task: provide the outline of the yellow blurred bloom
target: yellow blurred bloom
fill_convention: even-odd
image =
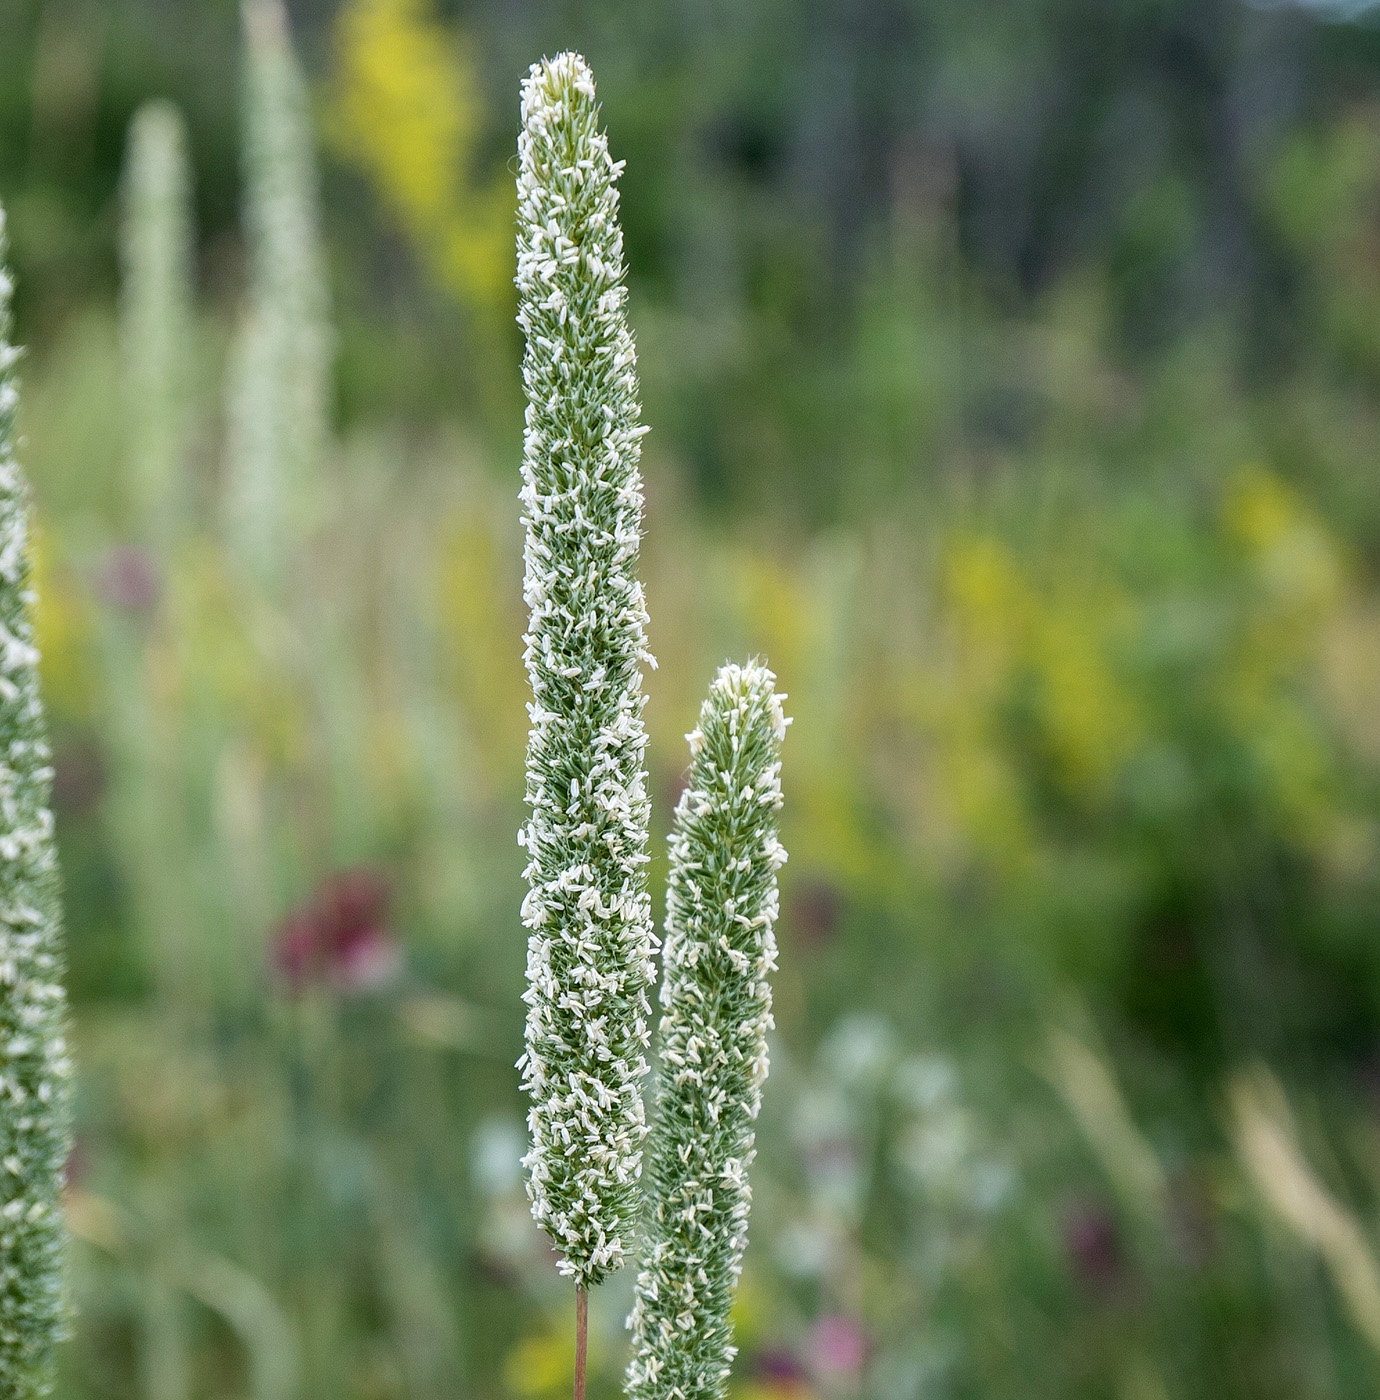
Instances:
[[[40,670],[45,705],[55,721],[90,719],[97,694],[94,660],[94,625],[89,606],[70,576],[55,563],[46,533],[35,520],[31,540],[32,580],[37,599],[35,611],[35,640],[40,653]]]
[[[1337,544],[1320,521],[1282,480],[1258,468],[1248,468],[1239,473],[1226,494],[1222,510],[1223,527],[1228,536],[1245,546],[1257,562],[1261,579],[1270,598],[1282,607],[1310,611],[1330,607],[1337,599],[1342,571]]]
[[[1030,648],[1039,680],[1041,716],[1046,733],[1046,743],[1069,787],[1087,797],[1103,793],[1138,739],[1140,730],[1134,702],[1111,668],[1108,658],[1121,605],[1108,590],[1095,587],[1079,590],[1041,607]]]
[[[573,1370],[575,1356],[573,1337],[545,1334],[524,1338],[517,1343],[506,1358],[503,1370],[505,1386],[511,1395],[526,1397],[540,1397],[555,1391],[564,1392],[568,1387]]]
[[[1336,635],[1335,621],[1346,603],[1340,549],[1324,525],[1288,485],[1258,467],[1239,472],[1224,497],[1221,516],[1223,533],[1249,551],[1253,586],[1246,623],[1225,657],[1217,683],[1219,705],[1263,777],[1265,797],[1297,841],[1318,849],[1334,841],[1339,815],[1335,811],[1328,737],[1301,703],[1298,687],[1321,660],[1323,685],[1328,681],[1326,646]]]
[[[1247,468],[1239,474],[1231,485],[1223,501],[1222,518],[1228,533],[1257,551],[1264,551],[1274,546],[1293,528],[1300,515],[1299,504],[1287,487],[1275,477],[1257,468]]]
[[[513,191],[506,171],[484,184],[474,170],[482,122],[473,59],[466,45],[431,16],[426,0],[350,0],[341,10],[335,28],[336,68],[326,130],[336,149],[369,179],[441,285],[480,311],[506,308],[511,295]]]
[[[763,1329],[769,1310],[769,1301],[755,1274],[749,1269],[742,1274],[731,1305],[731,1317],[735,1341],[738,1346],[750,1345]]]
[[[739,549],[728,561],[735,621],[751,634],[751,644],[769,658],[778,675],[792,676],[806,669],[813,657],[811,653],[818,640],[821,619],[820,599],[812,595],[801,571],[770,555]]]
[[[1140,727],[1134,701],[1110,663],[1112,646],[1128,609],[1118,590],[1101,577],[1069,579],[1060,575],[1048,584],[1032,579],[1002,542],[981,536],[957,539],[947,554],[944,582],[954,648],[945,730],[954,742],[946,767],[957,787],[957,808],[967,824],[1001,846],[1015,839],[1023,823],[1016,819],[1015,795],[997,746],[998,713],[1019,681],[1026,681],[1041,742],[1069,794],[1090,800],[1103,793],[1138,739]]]
[[[730,1387],[730,1400],[813,1400],[815,1393],[808,1383],[798,1378],[767,1379],[752,1379]]]
[[[1024,628],[1026,608],[1026,590],[1008,550],[999,541],[982,537],[961,537],[952,544],[947,554],[944,584],[945,594],[960,625],[975,642],[988,648],[1003,660],[1014,640]]]
[[[1321,680],[1331,716],[1336,720],[1350,745],[1372,763],[1380,762],[1380,602],[1372,597],[1353,597],[1329,619],[1320,639]]]

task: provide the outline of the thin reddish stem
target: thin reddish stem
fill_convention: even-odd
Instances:
[[[576,1286],[576,1341],[574,1375],[574,1400],[585,1400],[586,1388],[586,1368],[588,1321],[588,1296],[586,1288]]]

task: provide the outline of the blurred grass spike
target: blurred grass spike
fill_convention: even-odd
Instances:
[[[332,346],[326,273],[318,226],[317,177],[307,88],[293,52],[282,0],[242,0],[246,48],[244,95],[245,202],[244,230],[248,248],[249,280],[246,309],[231,363],[224,512],[227,540],[238,564],[271,593],[282,592],[290,556],[319,509],[319,473],[328,438],[330,357]]]
[[[1047,1078],[1064,1101],[1125,1206],[1134,1214],[1152,1222],[1163,1221],[1168,1204],[1168,1191],[1164,1173],[1156,1153],[1135,1124],[1109,1062],[1086,1042],[1088,1038],[1058,1025],[1050,1029],[1045,1046],[1044,1067]]]
[[[751,1195],[747,1174],[755,1154],[754,1127],[768,1070],[767,1032],[772,1028],[770,974],[776,967],[777,872],[787,858],[776,833],[781,806],[780,751],[788,724],[772,672],[756,661],[720,668],[689,739],[690,778],[676,808],[670,848],[657,1102],[648,1151],[650,1225],[630,1323],[634,1339],[626,1392],[634,1400],[721,1400],[734,1356],[731,1309],[745,1248]]]
[[[188,366],[194,313],[193,224],[186,130],[180,111],[168,101],[151,101],[139,109],[130,123],[122,183],[120,326],[121,371],[127,436],[127,504],[133,536],[163,559],[186,509],[185,453],[190,388]]]
[[[1288,1101],[1277,1079],[1262,1066],[1235,1074],[1228,1085],[1234,1142],[1240,1163],[1266,1205],[1303,1243],[1320,1254],[1333,1279],[1348,1314],[1371,1347],[1380,1352],[1380,1263],[1359,1221],[1330,1192],[1311,1170],[1304,1156]]]
[[[28,537],[29,488],[15,455],[18,394],[14,371],[20,353],[9,341],[12,282],[7,270],[4,213],[0,208],[0,758],[0,1056],[0,1394],[8,1400],[32,1400],[53,1390],[55,1345],[65,1332],[63,1265],[65,1232],[60,1205],[61,1179],[70,1148],[70,1062],[65,1041],[66,1006],[61,929],[60,886],[50,802],[52,771],[38,686],[38,652],[34,645]]]
[[[126,429],[124,503],[128,534],[137,547],[112,550],[105,563],[102,592],[110,606],[101,613],[104,718],[112,762],[107,816],[137,913],[150,975],[170,1008],[190,991],[189,973],[198,951],[189,932],[198,926],[188,914],[184,862],[173,855],[186,841],[174,713],[153,677],[148,626],[191,522],[192,495],[186,456],[192,386],[190,371],[195,313],[192,194],[185,125],[179,109],[165,101],[150,101],[137,111],[129,126],[122,186],[120,321],[120,362]]]
[[[566,53],[532,66],[522,91],[517,252],[518,320],[527,340],[522,373],[527,396],[521,494],[526,532],[524,595],[531,612],[524,655],[532,693],[525,793],[532,814],[518,836],[528,855],[523,920],[529,930],[523,1087],[530,1097],[531,1150],[525,1159],[533,1213],[563,1256],[559,1265],[582,1292],[624,1265],[639,1211],[649,1004],[654,938],[646,874],[649,810],[641,667],[649,662],[643,592],[637,573],[643,503],[635,348],[627,320],[616,180],[621,171],[601,130],[592,74],[579,55]]]

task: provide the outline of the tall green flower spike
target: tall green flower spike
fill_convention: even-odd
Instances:
[[[777,815],[781,807],[780,750],[788,724],[771,670],[754,662],[721,667],[688,740],[692,757],[689,782],[677,806],[671,838],[659,1049],[659,1090],[648,1156],[652,1218],[632,1314],[633,1348],[626,1389],[632,1400],[719,1400],[735,1355],[729,1312],[746,1243],[750,1195],[747,1173],[754,1154],[754,1126],[768,1069],[767,1033],[772,1028],[770,974],[776,966],[777,873],[787,856],[777,837]]]
[[[622,167],[609,156],[589,69],[578,55],[567,53],[533,66],[523,86],[518,185],[518,321],[526,336],[523,376],[527,399],[521,497],[526,530],[524,594],[531,613],[524,654],[533,693],[525,788],[532,815],[518,836],[529,857],[523,919],[528,931],[526,1051],[519,1063],[530,1100],[531,1149],[525,1160],[533,1212],[563,1256],[559,1267],[583,1291],[623,1265],[639,1210],[649,1005],[654,939],[646,877],[649,812],[640,667],[649,663],[643,590],[636,575],[643,499],[638,467],[640,433],[634,344],[626,322],[623,255],[615,181]]]
[[[307,89],[292,48],[282,0],[241,0],[246,41],[245,114],[245,227],[249,256],[249,302],[232,363],[225,508],[227,536],[240,564],[272,592],[280,588],[293,550],[318,508],[320,466],[328,439],[330,352],[329,295],[317,219],[317,179]]]
[[[39,694],[27,541],[28,489],[15,456],[17,391],[13,371],[20,352],[9,343],[11,282],[5,267],[5,216],[0,209],[0,1394],[8,1400],[33,1400],[52,1391],[54,1346],[64,1332],[62,1261],[65,1233],[59,1201],[62,1172],[69,1149],[70,1064],[66,1047],[59,879],[49,801],[52,773]]]

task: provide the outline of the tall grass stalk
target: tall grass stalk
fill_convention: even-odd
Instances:
[[[55,1346],[65,1330],[62,1266],[65,1233],[59,1201],[62,1174],[70,1144],[70,1064],[66,1045],[59,877],[49,803],[52,771],[38,684],[28,540],[29,491],[16,457],[18,390],[13,372],[20,353],[10,343],[11,280],[6,270],[4,212],[0,209],[0,1394],[11,1400],[33,1400],[52,1391]]]
[[[621,171],[601,130],[592,74],[579,55],[565,53],[533,66],[523,86],[518,185],[518,319],[527,341],[522,373],[527,397],[521,497],[526,529],[524,594],[531,613],[524,653],[532,692],[525,792],[532,814],[519,835],[529,859],[523,917],[529,931],[526,1048],[522,1060],[533,1146],[525,1159],[533,1214],[561,1253],[560,1268],[577,1287],[577,1377],[583,1374],[585,1291],[625,1264],[639,1210],[649,1006],[654,940],[646,875],[649,814],[641,668],[653,662],[645,641],[646,611],[637,569],[643,500],[639,468],[641,433],[634,346],[625,313],[624,263],[615,182]]]

